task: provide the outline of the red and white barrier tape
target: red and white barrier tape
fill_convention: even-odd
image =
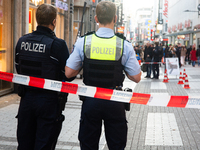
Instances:
[[[115,101],[120,102],[131,103],[147,105],[152,106],[159,106],[172,107],[193,108],[200,108],[200,97],[178,96],[170,96],[167,94],[147,94],[131,92],[127,92],[115,90],[96,87],[89,86],[85,86],[71,83],[52,80],[33,77],[16,74],[9,73],[0,71],[0,79],[3,80],[19,84],[30,86],[56,91],[68,93],[97,98]]]

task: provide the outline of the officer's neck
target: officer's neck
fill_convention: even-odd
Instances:
[[[114,23],[106,24],[107,25],[101,24],[99,22],[99,28],[108,28],[114,30]]]

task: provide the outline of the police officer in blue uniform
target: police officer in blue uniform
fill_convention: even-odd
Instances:
[[[22,36],[17,43],[15,51],[16,51],[15,60],[17,73],[29,76],[62,81],[63,80],[71,81],[73,79],[67,79],[64,74],[64,70],[66,62],[69,56],[68,48],[65,41],[56,37],[53,31],[54,31],[56,24],[57,10],[54,6],[47,4],[43,4],[38,7],[36,14],[36,18],[38,25],[37,30],[29,34]],[[18,119],[17,134],[18,146],[18,150],[51,150],[55,149],[56,142],[61,130],[62,124],[64,120],[64,116],[62,114],[62,110],[64,109],[67,98],[68,93],[60,93],[53,91],[32,87],[24,86],[20,86],[19,93],[18,93],[21,97],[21,99],[17,117]]]
[[[83,81],[85,85],[112,89],[116,89],[123,84],[124,77],[123,72],[124,71],[129,79],[137,83],[141,80],[141,70],[131,43],[118,36],[115,35],[113,30],[117,19],[116,12],[116,5],[112,2],[107,1],[103,1],[97,4],[96,11],[95,21],[99,24],[99,28],[97,32],[86,35],[83,37],[78,39],[75,45],[74,50],[67,61],[65,69],[65,75],[69,78],[78,74],[83,65]],[[125,148],[127,139],[127,123],[125,113],[125,107],[124,103],[88,97],[82,98],[83,102],[82,107],[80,124],[79,135],[80,146],[82,150],[97,150],[99,146],[99,141],[101,133],[102,126],[102,122],[104,123],[106,140],[108,146],[110,150],[122,150]]]

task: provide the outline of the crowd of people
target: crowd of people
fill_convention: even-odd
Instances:
[[[168,44],[170,45],[163,46],[161,42],[160,44],[157,42],[153,43],[149,43],[149,42],[144,45],[138,46],[134,46],[134,49],[138,58],[136,58],[141,60],[141,62],[151,62],[150,64],[146,64],[145,71],[146,69],[147,75],[146,74],[145,78],[158,79],[159,79],[159,64],[161,64],[164,60],[166,58],[172,58],[177,57],[179,61],[179,68],[180,68],[186,64],[186,61],[189,65],[191,64],[194,68],[197,60],[198,66],[200,66],[200,44],[197,50],[196,49],[194,44],[192,47],[192,45],[187,48],[185,45],[181,45],[181,43],[179,43],[176,45]],[[153,71],[153,77],[151,78],[151,71]],[[152,64],[152,62],[158,62],[158,64]]]

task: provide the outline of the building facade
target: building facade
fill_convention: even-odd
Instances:
[[[200,1],[198,0],[194,0],[189,2],[186,0],[175,0],[173,1],[169,1],[169,7],[168,12],[169,10],[168,17],[168,30],[169,44],[177,45],[175,44],[180,43],[183,45],[185,45],[188,47],[191,45],[195,45],[197,49],[197,45],[200,45],[200,28],[199,24],[200,20],[199,18],[197,6],[199,5]]]

